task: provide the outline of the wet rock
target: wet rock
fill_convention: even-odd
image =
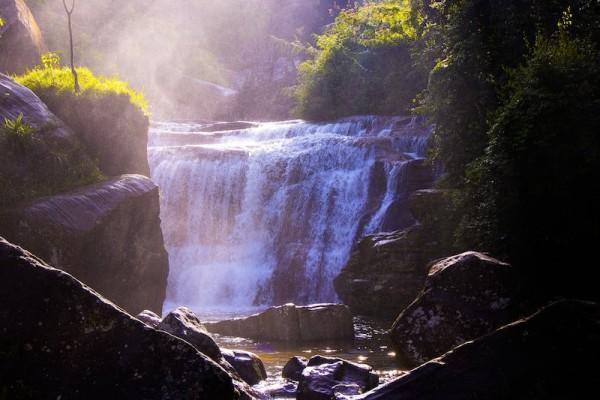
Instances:
[[[326,364],[305,368],[302,374],[297,391],[297,400],[331,400],[335,398],[334,386],[338,384],[336,377],[342,367],[342,362],[339,362],[331,364]]]
[[[354,314],[375,316],[383,318],[392,319],[414,300],[423,287],[428,270],[426,260],[429,254],[428,246],[424,246],[421,226],[416,226],[403,231],[370,235],[362,239],[355,248],[347,265],[334,280],[334,288],[344,303],[348,305]]]
[[[222,355],[227,362],[232,365],[242,379],[250,385],[254,385],[267,378],[266,370],[262,361],[256,354],[247,351],[222,349]]]
[[[334,280],[334,288],[344,303],[348,305],[354,314],[365,315],[392,320],[415,299],[423,287],[431,262],[440,258],[455,253],[450,249],[454,239],[446,236],[443,232],[453,232],[452,224],[458,223],[451,216],[451,200],[448,192],[439,190],[424,189],[411,192],[406,204],[411,214],[418,219],[418,223],[406,229],[369,235],[361,239],[356,245],[347,264]]]
[[[180,307],[166,315],[157,327],[157,329],[165,331],[186,341],[192,345],[201,352],[217,362],[221,359],[222,355],[220,349],[214,340],[208,333],[196,315],[189,309],[184,307]]]
[[[24,0],[0,0],[0,15],[4,21],[4,26],[0,26],[0,72],[11,74],[19,74],[39,63],[41,54],[47,50],[41,32],[33,15]]]
[[[468,400],[475,399],[498,400],[510,399],[525,400],[568,399],[587,398],[596,391],[596,370],[588,366],[600,358],[600,308],[597,304],[577,301],[561,301],[544,308],[530,317],[517,321],[494,332],[462,345],[447,353],[443,357],[430,361],[398,379],[352,399],[357,400],[388,400],[392,399],[413,400]]]
[[[467,252],[438,261],[431,268],[427,277],[424,288],[415,301],[400,314],[391,329],[391,338],[396,351],[401,359],[416,365],[436,357],[465,342],[483,335],[513,320],[518,316],[520,295],[518,277],[513,267],[483,254],[474,252]]]
[[[358,384],[362,390],[367,389],[367,390],[374,387],[379,383],[379,379],[378,375],[372,372],[372,368],[368,365],[355,363],[339,358],[317,355],[312,357],[308,362],[307,366],[315,366],[334,363],[341,362],[343,367],[341,376],[343,377],[342,382],[349,382]]]
[[[378,382],[378,376],[372,372],[372,368],[369,366],[350,362],[342,359],[319,356],[315,356],[310,359],[300,378],[297,395],[298,400],[328,400],[335,399],[336,397],[359,394],[375,387]]]
[[[150,326],[154,328],[155,328],[159,325],[161,321],[161,317],[159,316],[155,313],[149,310],[144,310],[136,316],[136,318]]]
[[[302,375],[302,371],[306,368],[308,362],[307,358],[296,356],[290,359],[285,365],[282,371],[282,377],[288,379],[294,380],[295,381],[299,381]]]
[[[0,382],[3,397],[14,399],[73,398],[218,399],[237,399],[241,395],[235,390],[231,377],[219,366],[189,344],[164,332],[153,329],[124,312],[67,273],[50,267],[38,258],[0,238]]]
[[[134,315],[146,309],[160,313],[165,296],[169,266],[160,225],[158,187],[149,179],[140,175],[124,175],[105,182],[79,189],[70,193],[44,198],[27,205],[4,212],[0,217],[0,231],[7,239],[29,249],[55,266],[72,274],[77,278]]]
[[[287,383],[269,385],[262,388],[261,387],[261,391],[267,395],[277,399],[287,398],[292,399],[296,399],[297,384],[293,382],[285,382]]]
[[[287,342],[300,342],[334,340],[349,340],[353,338],[353,327],[352,316],[348,307],[340,304],[319,304],[307,306],[296,306],[292,304],[287,304],[282,306],[272,307],[264,312],[249,317],[204,324],[208,331],[224,335],[244,337],[262,340],[269,340]]]

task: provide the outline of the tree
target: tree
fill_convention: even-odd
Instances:
[[[71,0],[71,7],[68,7],[66,0],[63,0],[63,5],[68,18],[68,24],[70,44],[70,60],[71,70],[74,80],[74,91],[79,94],[80,89],[77,72],[74,65],[74,48],[73,44],[72,23],[72,14],[74,10],[75,6],[75,0]]]

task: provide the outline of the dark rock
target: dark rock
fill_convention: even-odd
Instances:
[[[306,368],[308,362],[307,358],[296,356],[290,359],[285,365],[282,371],[282,377],[288,379],[299,381],[302,375],[302,371]]]
[[[40,99],[29,89],[15,82],[7,76],[0,73],[0,118],[14,120],[22,113],[26,122],[33,128],[55,139],[74,140],[74,134],[60,119],[56,117]],[[0,0],[1,5],[3,0]]]
[[[335,393],[333,389],[339,382],[336,378],[339,374],[342,367],[342,362],[339,362],[331,364],[324,364],[305,368],[302,374],[297,391],[297,400],[331,400],[335,398]]]
[[[429,262],[454,253],[450,250],[453,238],[444,237],[444,232],[454,232],[448,225],[452,224],[449,210],[451,201],[446,191],[424,189],[411,192],[410,196],[403,198],[409,210],[419,220],[418,224],[406,229],[392,232],[369,235],[361,239],[354,248],[348,263],[334,280],[334,288],[344,303],[348,305],[354,314],[367,315],[392,320],[415,299],[422,288],[429,269]],[[439,215],[443,215],[445,220],[440,220]]]
[[[267,374],[262,360],[255,354],[250,352],[239,350],[233,350],[223,349],[222,352],[223,356],[228,363],[232,365],[242,379],[250,385],[254,385],[267,378]]]
[[[116,176],[124,174],[133,174],[150,175],[147,150],[148,140],[149,118],[139,107],[131,103],[129,96],[122,94],[107,94],[103,96],[57,96],[53,90],[40,89],[35,92],[45,103],[49,109],[70,127],[76,134],[88,154],[96,161],[101,172],[107,176]]]
[[[159,325],[161,321],[161,317],[155,313],[149,310],[144,310],[136,316],[137,319],[145,323],[149,326],[155,328]]]
[[[215,399],[237,399],[240,395],[235,389],[231,378],[223,369],[186,342],[161,331],[154,330],[121,310],[65,272],[52,268],[31,254],[0,238],[0,386],[3,397],[16,399],[65,398],[73,399],[78,398]]]
[[[208,333],[196,315],[190,310],[184,307],[180,307],[166,315],[157,327],[157,329],[165,331],[186,341],[192,345],[201,352],[217,362],[222,358],[221,351],[216,343]]]
[[[338,340],[349,340],[353,338],[353,327],[352,316],[347,306],[336,304],[319,304],[307,306],[296,306],[292,304],[287,304],[282,306],[272,307],[264,312],[249,317],[204,324],[208,331],[224,335],[287,342],[296,342]]]
[[[4,26],[0,26],[0,72],[11,74],[19,74],[39,63],[41,54],[47,50],[40,30],[32,14],[24,0],[0,0],[0,15],[4,22]]]
[[[438,261],[431,268],[423,290],[414,302],[401,313],[393,325],[391,331],[391,339],[400,358],[413,364],[418,364],[438,356],[463,343],[487,333],[515,319],[519,311],[519,286],[516,271],[509,265],[480,253],[468,252]]]
[[[379,379],[378,375],[372,372],[372,367],[365,364],[354,363],[340,358],[328,357],[318,355],[313,357],[307,362],[307,367],[340,362],[343,364],[342,375],[344,382],[349,382],[358,384],[363,390],[373,388],[379,383]]]
[[[165,296],[168,271],[168,257],[164,246],[159,214],[159,194],[157,186],[148,178],[137,175],[127,175],[66,194],[45,198],[23,207],[4,212],[0,219],[0,232],[11,241],[28,248],[57,267],[67,271],[134,315],[146,309],[160,313]]]
[[[337,358],[332,358],[320,356],[315,356],[310,359],[300,378],[298,389],[298,400],[328,400],[335,399],[337,395],[349,395],[358,394],[373,388],[378,384],[378,376],[372,372],[372,368],[366,365],[358,364]]]
[[[353,252],[347,265],[334,280],[334,286],[339,296],[351,309],[354,314],[369,315],[390,319],[394,317],[414,300],[422,288],[428,271],[426,259],[431,255],[432,251],[428,251],[429,247],[423,244],[422,230],[420,226],[415,226],[403,231],[371,235],[364,238],[358,243]]]
[[[402,168],[398,182],[398,192],[397,197],[388,208],[382,222],[381,228],[383,232],[388,232],[396,230],[405,229],[411,226],[415,223],[415,218],[410,209],[409,204],[410,195],[415,191],[429,188],[433,185],[434,179],[432,167],[424,160],[420,159],[408,161]]]
[[[574,301],[560,301],[543,309],[532,316],[506,326],[492,333],[458,347],[438,359],[430,361],[398,379],[352,399],[359,400],[466,400],[476,399],[497,400],[511,399],[520,400],[577,399],[587,398],[597,390],[596,385],[597,372],[592,366],[600,357],[600,308],[597,304]]]
[[[267,395],[277,399],[289,398],[290,399],[296,399],[297,388],[297,384],[294,382],[288,382],[282,383],[278,383],[262,387],[260,392],[264,392]]]

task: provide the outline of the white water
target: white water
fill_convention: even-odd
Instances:
[[[423,157],[429,132],[411,118],[356,117],[329,124],[313,124],[297,121],[266,123],[247,130],[208,133],[202,131],[203,124],[183,123],[156,123],[152,126],[149,154],[153,180],[160,185],[163,230],[170,257],[170,276],[165,310],[182,304],[198,310],[213,308],[246,308],[255,305],[291,301],[305,303],[336,300],[332,280],[348,260],[355,239],[360,235],[377,231],[389,222],[390,211],[406,193],[403,189],[404,168],[410,160]]]

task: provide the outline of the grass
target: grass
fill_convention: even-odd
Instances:
[[[42,64],[28,71],[22,75],[12,77],[16,82],[27,87],[36,93],[50,89],[55,90],[59,95],[69,93],[74,95],[74,79],[69,67],[60,67],[60,59],[54,54],[50,53],[42,56]],[[94,75],[88,68],[82,67],[76,68],[78,76],[81,92],[78,96],[86,96],[93,95],[97,96],[116,95],[126,95],[131,103],[142,110],[147,116],[148,112],[148,104],[142,92],[137,91],[133,89],[125,82],[115,78],[109,78]]]

